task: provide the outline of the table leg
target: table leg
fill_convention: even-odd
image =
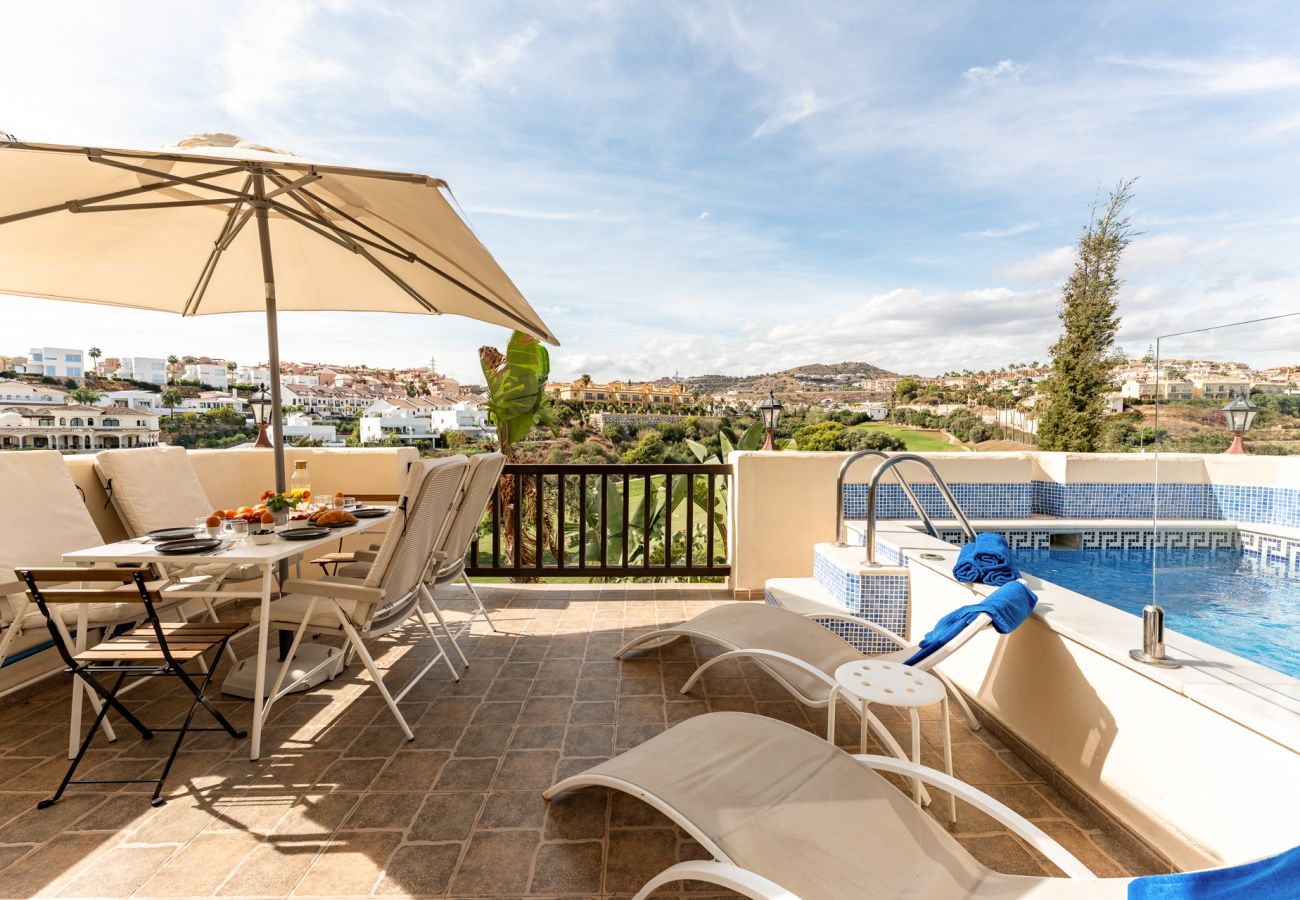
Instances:
[[[860,753],[864,755],[868,754],[869,726],[869,703],[864,699],[861,704],[860,735]]]
[[[912,733],[912,761],[918,766],[921,762],[921,734],[919,714],[915,707],[909,708]],[[912,778],[913,793],[915,802],[920,806],[922,802],[921,797],[921,782],[919,778]]]
[[[944,754],[945,772],[949,777],[953,775],[952,751],[949,716],[949,702],[945,691],[941,704],[943,750]],[[950,794],[949,799],[950,815],[951,821],[955,824],[957,820],[956,797]]]
[[[839,690],[838,685],[834,685],[830,690],[829,695],[829,701],[827,709],[827,741],[834,746],[835,742],[836,708]]]
[[[263,722],[264,688],[267,660],[271,595],[273,587],[274,571],[273,566],[263,566],[261,604],[256,653],[255,677],[250,748],[250,759],[255,760],[260,759],[260,742]]]

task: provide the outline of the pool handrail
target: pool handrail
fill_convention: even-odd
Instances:
[[[937,488],[959,522],[963,531],[969,540],[974,541],[976,534],[969,520],[932,462],[921,456],[911,453],[902,453],[890,457],[875,470],[869,483],[867,503],[868,512],[866,538],[866,566],[879,566],[875,558],[876,500],[878,485],[883,474],[904,462],[916,462],[927,468],[933,477]],[[938,536],[928,516],[923,514],[923,518],[932,536]]]
[[[846,477],[850,468],[861,458],[867,456],[874,456],[887,461],[892,457],[885,451],[874,449],[863,449],[853,453],[844,460],[837,475],[835,545],[839,547],[849,546],[845,539],[843,491]],[[901,471],[895,471],[895,477],[908,500],[925,525],[930,536],[938,537],[938,531]]]

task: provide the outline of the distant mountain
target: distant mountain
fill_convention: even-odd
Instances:
[[[829,388],[838,385],[849,386],[861,380],[871,378],[896,377],[894,373],[869,363],[848,361],[834,364],[809,364],[773,373],[744,376],[713,374],[696,376],[686,379],[686,386],[704,393],[716,393],[734,390],[742,392],[797,392],[820,388]]]

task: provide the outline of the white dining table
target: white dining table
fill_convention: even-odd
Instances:
[[[275,592],[277,570],[280,564],[298,556],[309,556],[339,543],[342,539],[387,525],[392,518],[391,514],[380,517],[360,519],[357,524],[341,528],[332,528],[327,536],[309,540],[290,540],[278,537],[265,544],[255,544],[250,537],[235,541],[230,535],[223,536],[223,548],[216,553],[184,555],[162,553],[148,539],[131,539],[63,554],[65,562],[78,565],[107,564],[152,564],[169,577],[178,577],[192,569],[217,565],[233,567],[255,567],[261,571],[260,588],[256,590],[221,588],[206,594],[201,591],[194,591],[194,597],[208,596],[218,600],[242,598],[259,599],[261,604],[258,628],[250,751],[250,759],[257,760],[260,756],[260,745],[266,699],[264,695],[269,632],[270,608]],[[82,691],[74,689],[72,717],[73,741],[80,728]],[[85,624],[76,631],[77,651],[85,649]]]

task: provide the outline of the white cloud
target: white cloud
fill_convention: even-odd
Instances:
[[[754,130],[752,137],[756,139],[777,133],[825,109],[827,104],[818,97],[816,91],[808,88],[784,97],[773,112]]]
[[[1187,84],[1201,90],[1218,93],[1243,93],[1268,92],[1300,87],[1300,57],[1272,57],[1197,59],[1164,57],[1104,57],[1103,62],[1183,77]]]
[[[1026,70],[1026,66],[1012,59],[1004,59],[991,66],[977,66],[969,68],[963,73],[963,78],[970,82],[981,85],[990,85],[1001,82],[1012,81],[1018,81],[1022,73]]]
[[[1003,228],[995,228],[969,233],[969,236],[984,238],[1003,238],[1016,236],[1040,228],[1039,222],[1025,222]]]
[[[514,68],[523,58],[528,48],[538,36],[538,27],[534,24],[530,24],[522,30],[510,35],[486,52],[472,54],[468,65],[460,79],[463,84],[483,83],[496,80]]]
[[[1009,278],[1025,281],[1041,281],[1062,279],[1072,271],[1075,258],[1075,247],[1065,246],[1048,251],[1006,267],[1002,272]]]

